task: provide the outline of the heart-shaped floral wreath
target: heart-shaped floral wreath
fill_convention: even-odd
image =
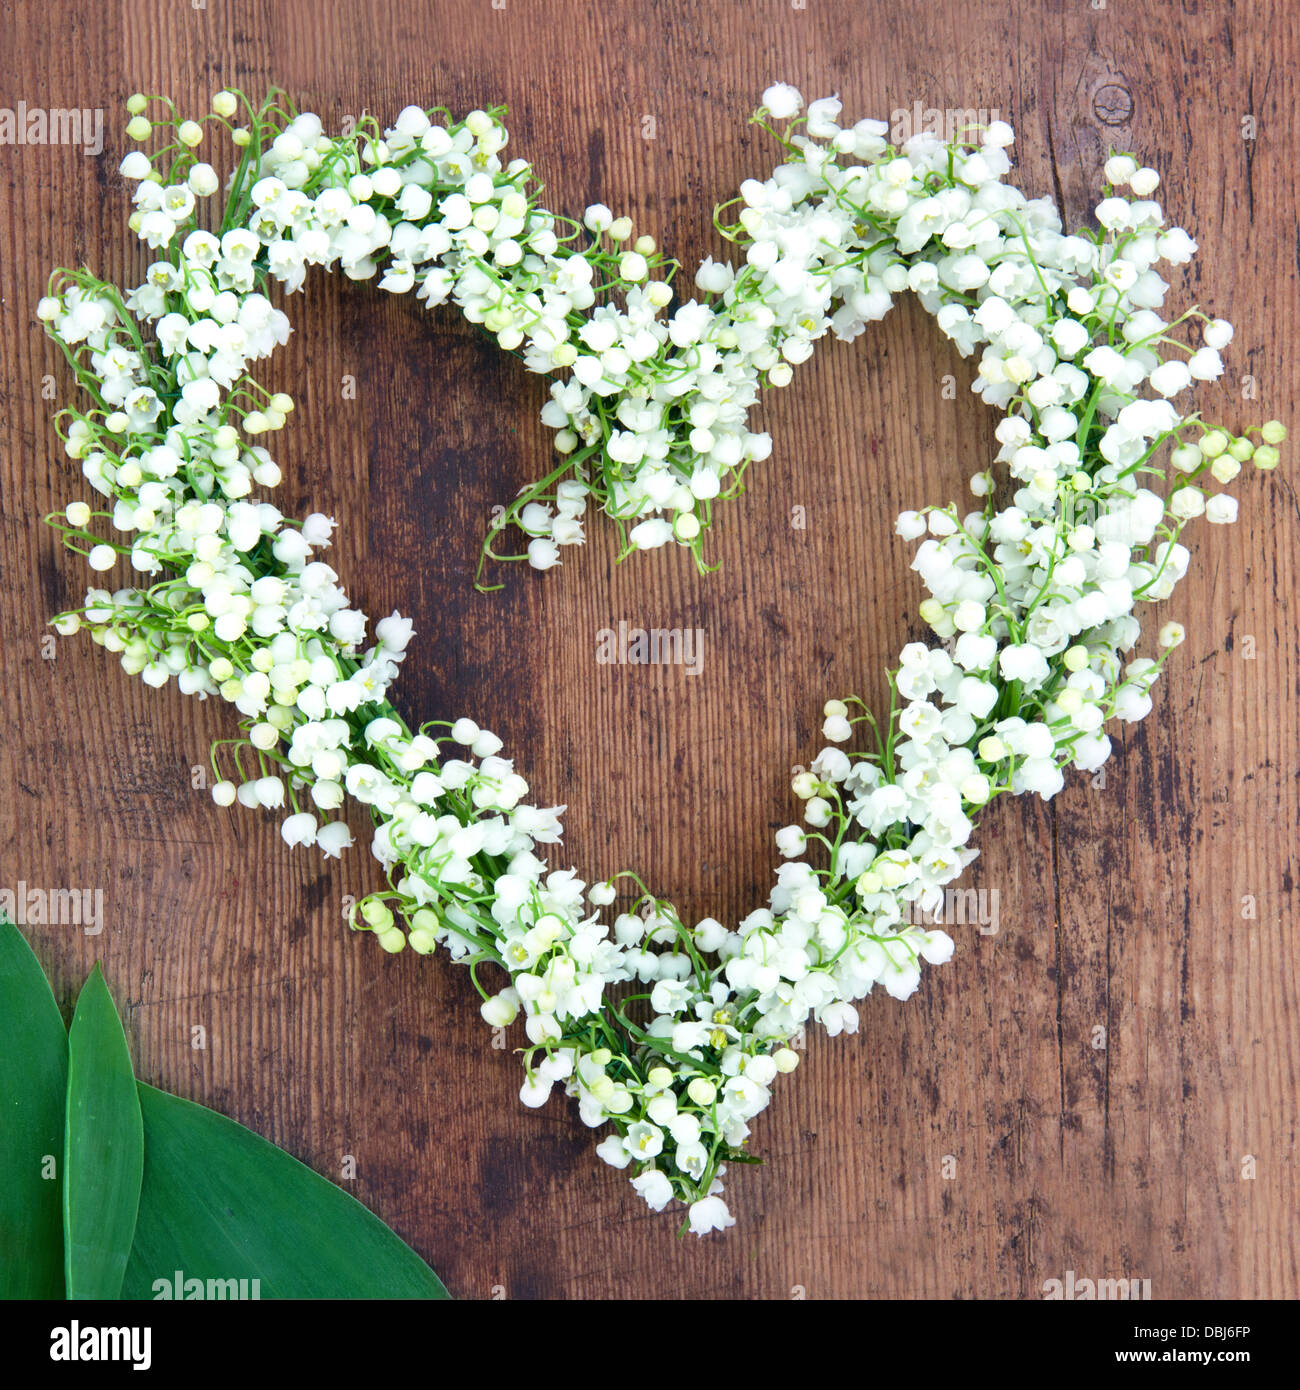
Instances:
[[[89,589],[84,606],[54,619],[62,634],[82,627],[148,683],[233,702],[243,734],[213,746],[216,803],[286,809],[283,839],[336,857],[353,839],[342,818],[322,823],[349,795],[370,808],[389,887],[359,902],[352,921],[390,951],[446,949],[469,968],[490,1025],[525,1024],[523,1103],[539,1107],[559,1082],[587,1125],[612,1127],[597,1149],[656,1210],[680,1199],[697,1234],[732,1225],[719,1180],[798,1052],[789,1045],[811,1017],[833,1034],[857,1029],[856,1003],[878,983],[900,1000],[917,988],[921,963],[948,960],[952,940],[917,923],[972,858],[973,816],[1002,792],[1056,794],[1066,765],[1093,771],[1109,756],[1106,719],[1139,720],[1181,625],[1165,623],[1155,656],[1124,660],[1139,638],[1136,602],[1167,599],[1188,566],[1180,532],[1191,517],[1232,522],[1237,502],[1202,485],[1231,483],[1246,460],[1271,469],[1286,431],[1274,421],[1242,438],[1179,413],[1169,398],[1220,373],[1232,326],[1192,310],[1167,323],[1157,262],[1186,263],[1196,246],[1182,229],[1164,230],[1155,173],[1124,154],[1108,159],[1097,230],[1064,234],[1055,206],[1006,185],[1012,131],[999,121],[950,143],[921,134],[894,148],[881,121],[841,125],[838,99],[811,103],[781,83],[766,91],[756,122],[783,121],[785,162],[714,218],[740,264],[705,260],[694,279],[700,293],[670,310],[674,265],[600,204],[575,223],[544,209],[526,161],[503,162],[503,112],[405,109],[386,132],[371,118],[337,139],[275,91],[259,106],[223,90],[202,122],[179,119],[166,98],[132,97],[127,135],[166,143],[125,157],[121,172],[136,184],[130,227],[160,256],[130,294],[85,272],[57,271],[38,311],[93,403],[57,417],[65,448],[111,511],[76,502],[48,519],[97,572],[129,559],[136,586]],[[547,869],[535,848],[559,841],[561,807],[536,808],[497,738],[467,718],[409,728],[386,699],[413,630],[397,613],[376,623],[373,647],[320,550],[334,523],[318,513],[296,522],[254,493],[278,484],[281,470],[254,438],[283,426],[294,401],[262,389],[245,370],[286,340],[290,323],[264,292],[273,280],[295,291],[315,264],[439,305],[449,299],[535,372],[554,376],[542,419],[556,430],[557,468],[507,507],[482,548],[513,523],[529,538],[522,558],[545,570],[581,541],[590,499],[618,523],[628,550],[683,543],[697,556],[716,499],[732,496],[772,442],[746,425],[761,385],[784,386],[827,330],[852,339],[910,289],[965,355],[981,349],[975,391],[1004,413],[995,432],[1012,484],[976,473],[971,512],[949,505],[902,513],[897,527],[930,594],[919,609],[935,640],[904,647],[880,722],[856,699],[825,704],[825,748],[793,785],[804,820],[777,833],[782,863],[769,901],[731,929],[710,918],[690,926],[632,875],[636,901],[607,924],[617,886]],[[222,183],[197,153],[208,122],[227,129],[239,153],[218,221],[199,226],[199,207]],[[89,526],[100,517],[128,539],[105,542]],[[480,976],[488,963],[509,976],[495,992]],[[1154,456],[1171,439],[1172,484]],[[1181,340],[1199,321],[1202,346]]]

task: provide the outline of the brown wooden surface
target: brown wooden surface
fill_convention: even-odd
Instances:
[[[442,958],[390,957],[343,927],[341,900],[378,885],[378,866],[359,848],[335,865],[284,847],[272,820],[215,808],[190,777],[230,713],[130,679],[84,637],[41,654],[45,617],[84,591],[85,575],[36,518],[84,492],[49,428],[43,374],[66,401],[71,385],[33,316],[49,268],[79,262],[133,285],[147,259],[126,232],[121,103],[131,90],[164,91],[197,112],[220,84],[282,85],[330,126],[365,109],[389,121],[404,104],[510,104],[514,153],[531,157],[560,211],[597,199],[630,213],[690,268],[715,247],[708,210],[774,159],[745,118],[771,79],[842,96],[853,118],[912,106],[994,108],[1017,126],[1020,185],[1063,199],[1068,222],[1086,218],[1107,147],[1133,148],[1165,174],[1164,203],[1204,247],[1174,301],[1200,300],[1238,324],[1226,378],[1203,403],[1230,423],[1289,416],[1296,396],[1298,12],[1293,4],[1019,3],[567,3],[361,4],[59,1],[3,5],[3,105],[105,107],[106,151],[0,147],[3,410],[0,648],[4,695],[0,884],[102,886],[107,927],[96,940],[65,926],[27,932],[66,1001],[98,954],[124,1012],[142,1076],[236,1117],[337,1180],[346,1154],[357,1160],[352,1189],[432,1262],[457,1296],[1038,1297],[1050,1277],[1149,1277],[1155,1297],[1300,1295],[1295,1238],[1297,1030],[1294,893],[1297,802],[1296,468],[1242,479],[1240,525],[1194,531],[1193,570],[1171,607],[1190,630],[1148,722],[1120,733],[1104,791],[1077,776],[1050,806],[1026,799],[988,814],[972,882],[1000,893],[1000,931],[957,930],[958,954],[906,1004],[871,998],[856,1038],[815,1039],[753,1138],[765,1166],[731,1174],[737,1227],[724,1239],[682,1241],[591,1153],[592,1137],[564,1104],[523,1111],[517,1059],[490,1048],[468,981]],[[793,815],[788,769],[815,754],[821,700],[852,689],[877,700],[920,596],[891,520],[900,507],[949,499],[990,455],[992,419],[966,389],[971,375],[915,305],[902,306],[855,345],[826,345],[762,411],[776,448],[715,529],[716,575],[698,578],[686,554],[659,552],[615,568],[612,528],[596,522],[587,548],[546,579],[512,568],[502,595],[472,593],[472,563],[491,507],[549,466],[542,386],[458,318],[319,274],[288,307],[296,331],[267,374],[301,403],[278,445],[286,510],[326,509],[343,523],[333,557],[355,598],[374,616],[402,606],[420,630],[397,699],[421,718],[469,713],[501,734],[541,800],[569,803],[563,861],[596,876],[629,865],[688,912],[735,919],[767,895],[774,830]],[[706,630],[705,674],[598,666],[595,633],[619,621]]]

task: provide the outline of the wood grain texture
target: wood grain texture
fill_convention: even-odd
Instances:
[[[815,1038],[754,1135],[765,1166],[731,1175],[737,1226],[726,1239],[680,1242],[591,1151],[592,1138],[564,1105],[522,1110],[517,1060],[488,1046],[468,981],[442,959],[390,958],[343,928],[342,900],[378,885],[378,867],[359,849],[336,865],[284,849],[272,820],[215,809],[190,772],[232,722],[221,708],[146,689],[84,638],[42,655],[43,624],[86,580],[36,518],[82,492],[49,427],[42,377],[66,400],[72,384],[33,318],[50,267],[81,263],[133,284],[147,261],[126,234],[120,103],[137,87],[201,111],[218,85],[283,85],[331,126],[366,109],[389,121],[405,103],[510,104],[513,150],[532,159],[560,211],[598,199],[630,214],[689,267],[716,247],[707,210],[773,161],[746,115],[774,77],[841,97],[854,117],[913,106],[995,109],[1017,126],[1020,186],[1061,198],[1069,222],[1086,219],[1107,149],[1133,147],[1164,173],[1167,207],[1204,247],[1174,299],[1204,302],[1238,324],[1227,376],[1203,404],[1232,423],[1289,415],[1297,394],[1297,168],[1293,155],[1300,17],[1291,3],[949,0],[932,3],[567,3],[355,4],[55,1],[3,5],[3,104],[105,108],[106,149],[98,160],[66,147],[0,147],[1,655],[4,696],[0,883],[104,888],[104,934],[35,926],[28,933],[65,999],[101,955],[146,1080],[229,1113],[336,1179],[354,1156],[353,1190],[432,1262],[457,1297],[561,1297],[1039,1297],[1049,1277],[1149,1277],[1155,1297],[1296,1297],[1297,998],[1295,956],[1298,735],[1296,466],[1243,480],[1240,524],[1195,530],[1192,570],[1172,610],[1190,629],[1146,723],[1121,729],[1104,791],[1076,776],[1056,801],[1003,804],[986,817],[972,883],[1000,895],[997,933],[958,928],[958,954],[905,1005],[873,997],[856,1038]],[[901,306],[856,345],[827,345],[761,408],[776,449],[715,530],[716,575],[698,578],[687,555],[659,552],[616,567],[610,527],[546,579],[511,569],[504,594],[475,595],[471,571],[490,508],[549,467],[542,386],[458,319],[319,274],[289,308],[296,332],[267,375],[301,402],[279,445],[285,510],[327,509],[343,521],[333,559],[361,607],[412,613],[420,634],[397,691],[403,711],[425,717],[471,714],[503,736],[540,799],[569,803],[563,861],[593,876],[631,865],[686,913],[735,919],[767,896],[774,829],[792,817],[788,770],[816,754],[820,704],[832,692],[881,697],[883,666],[915,630],[919,586],[891,529],[899,508],[955,497],[992,451],[992,419],[966,389],[972,376],[915,305]],[[705,629],[705,672],[598,666],[595,633],[618,623]]]

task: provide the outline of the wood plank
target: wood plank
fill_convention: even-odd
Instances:
[[[125,281],[146,263],[126,237],[120,104],[137,86],[199,111],[219,84],[282,85],[332,125],[365,109],[389,120],[404,103],[511,104],[513,150],[532,159],[562,211],[597,198],[627,212],[690,266],[716,247],[707,210],[773,159],[745,117],[774,77],[876,116],[913,105],[995,109],[1018,127],[1021,186],[1062,197],[1069,222],[1086,218],[1107,149],[1130,145],[1164,173],[1166,203],[1203,247],[1176,299],[1200,299],[1238,324],[1228,377],[1204,402],[1231,422],[1286,416],[1297,395],[1297,173],[1290,146],[1300,61],[1294,5],[1175,5],[1158,21],[1144,7],[942,1],[917,9],[874,3],[552,3],[203,6],[53,0],[6,7],[7,104],[105,107],[106,149],[98,160],[64,147],[0,147],[1,380],[0,655],[7,699],[0,818],[4,883],[102,886],[108,927],[98,939],[51,927],[29,932],[65,997],[101,955],[147,1079],[231,1114],[336,1179],[355,1157],[353,1190],[429,1258],[457,1296],[722,1297],[1040,1296],[1047,1278],[1149,1277],[1155,1297],[1295,1297],[1297,1022],[1295,947],[1298,685],[1295,469],[1243,482],[1240,524],[1195,533],[1192,571],[1173,608],[1190,630],[1148,722],[1123,734],[1103,790],[1078,777],[1055,803],[1002,805],[986,817],[973,883],[1000,896],[997,933],[960,930],[957,957],[904,1006],[872,999],[857,1038],[813,1041],[754,1137],[767,1165],[732,1177],[738,1226],[724,1239],[683,1243],[590,1153],[590,1137],[564,1107],[522,1111],[516,1060],[490,1048],[467,981],[440,959],[389,958],[342,927],[343,901],[380,881],[364,852],[332,865],[284,849],[272,821],[215,809],[190,774],[230,723],[219,708],[144,689],[84,639],[41,652],[44,619],[85,585],[36,518],[81,491],[49,428],[43,376],[66,398],[70,383],[33,319],[50,266],[83,263]],[[991,452],[991,419],[966,390],[971,374],[911,304],[856,344],[827,346],[761,409],[777,447],[715,529],[712,577],[663,551],[618,567],[608,527],[546,579],[512,570],[502,595],[475,595],[469,582],[489,508],[548,467],[541,386],[458,319],[320,276],[289,308],[296,332],[268,373],[302,405],[279,442],[286,510],[326,509],[343,522],[334,562],[365,609],[411,612],[421,635],[398,689],[406,713],[472,716],[501,733],[541,799],[569,803],[564,861],[597,876],[630,865],[690,914],[736,918],[767,894],[773,830],[790,819],[789,769],[815,755],[821,700],[851,690],[878,699],[919,597],[891,522],[898,508],[953,496]],[[705,629],[704,674],[597,666],[596,632],[619,621]]]

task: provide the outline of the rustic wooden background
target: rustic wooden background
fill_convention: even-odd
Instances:
[[[737,1227],[724,1239],[681,1241],[591,1154],[591,1137],[561,1103],[535,1114],[517,1105],[518,1063],[490,1046],[468,982],[442,959],[392,958],[343,929],[341,900],[378,884],[377,867],[360,848],[338,865],[284,850],[273,821],[215,808],[190,773],[231,723],[223,709],[148,690],[84,638],[42,651],[46,615],[78,597],[86,578],[36,518],[84,490],[50,431],[42,377],[66,400],[71,384],[33,316],[49,268],[79,262],[133,284],[146,260],[126,235],[121,103],[132,90],[163,91],[197,112],[221,84],[282,85],[332,125],[365,109],[389,120],[405,103],[510,104],[515,151],[530,156],[562,211],[599,199],[630,213],[689,266],[716,248],[708,209],[773,160],[745,118],[771,79],[841,96],[853,117],[911,107],[995,109],[1018,127],[1020,182],[1086,219],[1107,149],[1133,148],[1163,171],[1165,203],[1204,247],[1175,299],[1202,299],[1239,326],[1226,379],[1203,403],[1232,423],[1287,415],[1296,396],[1298,11],[1288,3],[952,0],[931,4],[473,1],[461,4],[52,1],[3,5],[3,106],[104,107],[107,147],[97,160],[70,148],[0,147],[3,404],[0,643],[4,696],[0,882],[103,887],[107,928],[96,940],[67,927],[28,930],[65,999],[101,956],[147,1079],[233,1115],[337,1180],[352,1155],[355,1192],[428,1258],[458,1297],[1038,1297],[1050,1277],[1149,1277],[1154,1296],[1297,1296],[1297,1035],[1294,896],[1297,801],[1296,469],[1243,478],[1240,525],[1195,531],[1192,573],[1174,603],[1190,631],[1147,723],[1121,731],[1104,791],[1077,777],[1056,801],[1003,805],[986,818],[973,884],[999,894],[999,931],[958,930],[958,954],[907,1005],[872,998],[857,1037],[817,1040],[756,1131],[765,1166],[732,1175]],[[470,713],[502,735],[541,799],[569,803],[563,861],[597,874],[632,865],[689,913],[736,917],[766,897],[775,828],[790,819],[789,769],[816,752],[820,703],[831,692],[882,693],[881,669],[913,629],[918,587],[890,525],[900,507],[950,498],[991,454],[991,419],[966,390],[971,374],[913,305],[851,347],[828,344],[762,412],[776,449],[715,530],[720,573],[699,579],[685,554],[660,552],[617,568],[609,527],[546,579],[512,568],[502,595],[475,595],[471,571],[489,508],[549,466],[540,385],[457,318],[322,276],[289,307],[297,331],[269,372],[302,406],[278,442],[286,510],[328,509],[343,521],[334,561],[365,609],[413,613],[420,635],[398,690],[403,710],[426,717]],[[618,621],[706,630],[705,674],[598,666],[595,632]]]

